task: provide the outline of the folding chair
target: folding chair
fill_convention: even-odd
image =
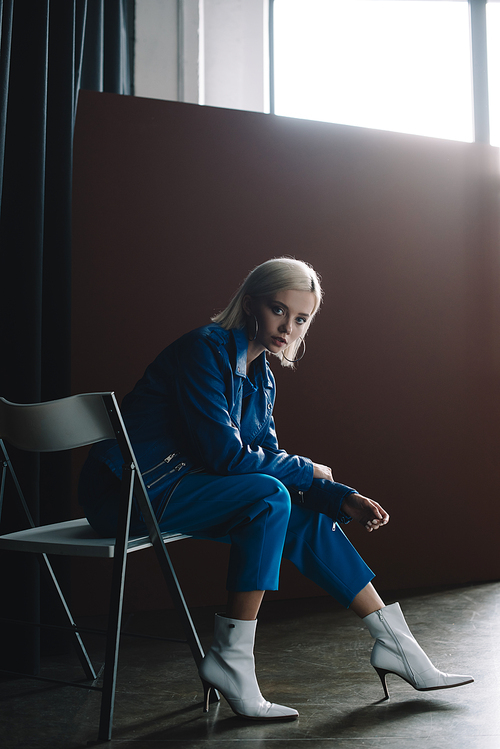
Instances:
[[[166,547],[170,543],[190,537],[179,533],[162,533],[155,518],[114,393],[113,392],[82,394],[44,403],[28,404],[14,404],[0,397],[0,446],[4,457],[0,482],[0,511],[1,515],[7,474],[11,475],[29,525],[28,529],[0,536],[0,549],[36,553],[47,569],[63,608],[72,636],[73,643],[88,680],[97,680],[96,674],[51,565],[47,554],[114,558],[102,687],[84,685],[102,692],[98,740],[110,740],[112,731],[127,554],[153,546],[196,665],[200,663],[204,653]],[[22,450],[40,452],[61,451],[92,444],[110,438],[117,440],[123,457],[123,473],[116,540],[99,538],[84,518],[43,526],[35,527],[3,440]],[[134,495],[144,518],[149,535],[141,537],[129,537],[132,502]],[[62,682],[76,686],[85,686],[80,682]],[[51,681],[60,681],[34,676]]]

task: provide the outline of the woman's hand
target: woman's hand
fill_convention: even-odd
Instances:
[[[344,500],[341,507],[342,511],[363,525],[368,532],[376,530],[389,522],[389,514],[376,502],[368,498],[356,493],[350,493]]]
[[[332,471],[329,467],[319,464],[313,463],[313,478],[321,479],[325,479],[330,481],[334,481]]]

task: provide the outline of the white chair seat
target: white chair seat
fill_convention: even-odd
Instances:
[[[115,538],[100,538],[84,517],[76,520],[65,521],[49,525],[27,529],[0,536],[0,549],[15,551],[24,551],[63,555],[108,558],[113,558],[115,549]],[[127,549],[128,553],[146,548],[152,545],[148,536],[130,537]],[[172,533],[167,532],[161,534],[165,543],[176,541],[191,537],[180,533]]]

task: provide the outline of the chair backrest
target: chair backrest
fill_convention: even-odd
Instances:
[[[53,401],[31,404],[16,404],[0,398],[0,438],[21,449],[30,451],[47,452],[65,450],[95,443],[107,439],[114,439],[116,435],[105,402],[105,398],[115,401],[113,393],[88,393],[68,397]]]

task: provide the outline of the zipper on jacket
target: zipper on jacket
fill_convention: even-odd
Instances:
[[[170,463],[172,459],[173,459],[181,453],[177,452],[174,452],[167,456],[159,463],[146,471],[142,472],[143,477],[144,476],[151,472],[155,470],[164,464],[166,464]]]
[[[203,467],[196,467],[189,470],[184,475],[179,477],[172,486],[160,505],[155,512],[158,522],[161,522],[166,509],[169,502],[173,494],[183,479],[189,475],[200,473],[205,471]]]
[[[166,473],[162,475],[150,483],[145,486],[149,489],[153,486],[167,476],[175,472],[179,472],[182,468],[186,466],[186,463],[182,462],[178,464],[172,469]]]

